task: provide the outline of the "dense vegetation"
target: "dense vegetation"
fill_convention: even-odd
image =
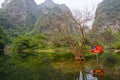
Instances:
[[[3,50],[5,45],[8,45],[6,44],[10,43],[11,40],[9,35],[7,34],[6,30],[4,30],[0,25],[0,50]]]
[[[18,36],[18,37],[14,39],[13,43],[13,47],[14,49],[13,50],[17,51],[15,50],[19,51],[18,50],[33,49],[40,49],[47,48],[47,45],[46,36],[45,36],[41,34],[37,34],[33,36]]]

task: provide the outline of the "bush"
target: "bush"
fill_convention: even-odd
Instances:
[[[23,36],[18,36],[20,37],[15,38],[13,45],[13,49],[14,51],[23,50],[27,48],[28,48],[29,44],[29,40],[31,40],[27,37]]]
[[[15,39],[13,42],[13,50],[16,51],[28,49],[40,49],[38,48],[42,49],[40,48],[46,48],[47,46],[46,37],[44,35],[40,34],[37,34],[33,36],[20,36],[16,38]]]

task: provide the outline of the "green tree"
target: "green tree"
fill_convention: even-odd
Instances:
[[[32,37],[32,38],[29,42],[29,47],[35,49],[41,48],[45,48],[47,45],[46,36],[41,34],[37,34],[33,36]]]
[[[0,49],[2,49],[3,51],[4,46],[10,42],[10,38],[7,33],[3,28],[2,29],[0,25]]]
[[[20,50],[31,49],[36,49],[45,48],[47,46],[46,37],[44,35],[40,34],[37,34],[33,36],[19,36],[16,38],[15,39],[13,42],[13,50],[18,50],[16,51]]]
[[[24,36],[20,36],[16,38],[15,39],[13,42],[13,50],[21,50],[25,49],[29,47],[29,41],[30,39],[28,37]]]

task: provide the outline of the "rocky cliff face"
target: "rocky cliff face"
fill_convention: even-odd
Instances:
[[[33,1],[35,0],[5,0],[4,4],[3,2],[3,7],[4,8],[0,9],[0,23],[2,23],[3,28],[8,30],[7,31],[11,34],[9,35],[16,36],[22,34],[33,32],[32,33],[50,32],[58,31],[58,29],[57,25],[63,29],[68,26],[70,26],[71,20],[70,22],[70,17],[66,16],[66,12],[68,12],[72,17],[72,15],[69,9],[66,5],[62,4],[61,5],[59,4],[54,3],[52,0],[47,0],[41,4],[39,5],[35,5],[37,4]]]
[[[33,1],[35,0],[5,0],[3,7],[3,8],[7,10],[8,15],[10,15],[10,18],[13,20],[15,20],[25,24],[29,19],[31,16],[34,16],[37,10],[36,11],[37,7],[37,6],[35,2]]]
[[[70,17],[65,14],[68,13],[72,16],[72,15],[69,9],[66,5],[62,4],[61,5],[59,4],[54,3],[52,0],[46,0],[45,2],[39,5],[38,6],[39,13],[40,15],[37,21],[36,22],[35,27],[33,29],[32,33],[36,33],[47,32],[45,33],[51,32],[49,33],[54,32],[56,32],[60,30],[61,27],[61,31],[63,28],[63,30],[67,27],[71,25],[72,21],[70,21]]]
[[[25,34],[27,32],[31,31],[33,27],[35,22],[36,22],[37,6],[35,2],[33,1],[35,0],[5,0],[4,4],[3,2],[3,7],[0,11],[0,22],[4,24],[1,26],[5,26],[3,28],[7,29],[7,30],[11,36],[16,36],[20,34]],[[6,24],[3,23],[5,23],[3,19],[7,20],[6,21]],[[9,25],[6,25],[7,24]]]
[[[120,0],[103,0],[103,2],[99,4],[97,9],[96,14],[94,25],[94,26],[99,27],[109,27],[110,26],[115,29],[116,27],[116,29],[120,28]]]

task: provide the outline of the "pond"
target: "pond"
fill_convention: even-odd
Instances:
[[[88,59],[84,62],[76,61],[74,61],[73,55],[70,53],[34,53],[35,52],[27,53],[23,53],[23,52],[8,54],[6,55],[2,52],[0,52],[0,80],[120,80],[120,75],[119,77],[120,71],[120,69],[118,64],[112,65],[105,65],[105,63],[104,62],[99,60],[99,63],[98,66],[96,60],[95,55],[93,59]],[[98,72],[96,73],[94,75],[94,72]],[[97,74],[100,73],[101,73],[101,75]]]

